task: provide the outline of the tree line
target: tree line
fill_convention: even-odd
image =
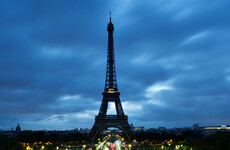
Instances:
[[[132,140],[138,141],[141,150],[150,150],[154,148],[149,145],[152,144],[157,144],[161,143],[167,147],[168,146],[168,148],[173,147],[177,144],[183,144],[185,149],[193,148],[193,150],[230,150],[230,132],[224,131],[217,132],[206,137],[203,137],[198,131],[194,130],[185,130],[179,134],[171,133],[164,131],[160,133],[156,132],[147,132],[135,133]],[[21,143],[28,143],[32,144],[36,142],[51,142],[50,150],[55,146],[61,143],[70,143],[74,141],[74,144],[80,145],[90,143],[89,139],[87,134],[83,134],[79,132],[66,134],[50,133],[47,134],[45,131],[23,131],[16,136],[0,135],[0,150],[20,150],[24,149]],[[170,141],[171,139],[172,141],[169,146],[166,141]]]

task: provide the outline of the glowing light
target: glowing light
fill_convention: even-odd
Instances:
[[[122,143],[121,140],[116,140],[114,143],[114,144],[118,150],[120,150],[121,144]]]
[[[118,142],[116,142],[116,146],[118,149],[119,150],[120,150],[120,143]]]
[[[107,147],[105,147],[104,150],[109,150],[109,148]]]
[[[31,149],[28,145],[26,149],[27,150],[31,150]]]
[[[110,148],[112,149],[110,150],[114,150],[115,148],[116,147],[112,144]]]
[[[95,149],[97,150],[104,145],[104,144],[107,140],[104,141],[100,143],[99,141],[99,146]]]

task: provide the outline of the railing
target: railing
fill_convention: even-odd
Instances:
[[[96,116],[97,119],[127,119],[127,116],[125,115],[119,116],[121,115],[108,115],[104,116]]]

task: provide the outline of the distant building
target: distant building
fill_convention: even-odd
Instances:
[[[130,125],[131,130],[134,131],[135,128],[132,122]]]
[[[19,124],[19,122],[15,130],[17,134],[18,133],[21,132],[21,128]]]
[[[14,136],[14,131],[8,130],[3,130],[5,131],[1,130],[0,132],[0,136],[1,135]]]
[[[73,131],[78,131],[78,128],[74,128],[76,129],[73,129]]]
[[[146,131],[146,128],[142,126],[136,126],[135,128],[134,126],[134,131],[137,132],[142,132]]]
[[[230,127],[229,127],[225,125],[220,125],[222,126],[217,127],[219,126],[215,127],[205,127],[206,130],[230,130]]]
[[[160,131],[165,131],[168,130],[164,127],[159,126],[158,129]]]
[[[132,122],[130,125],[131,129],[132,128],[134,127]]]
[[[218,131],[230,131],[230,127],[226,125],[220,125],[222,126],[218,126],[204,127],[203,130],[203,135],[207,136],[208,135],[212,134]]]
[[[193,124],[193,129],[195,129],[199,128],[199,124],[197,123],[195,124]]]
[[[155,128],[149,128],[145,131],[152,132],[156,132],[159,131]]]

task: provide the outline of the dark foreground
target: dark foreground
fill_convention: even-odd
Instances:
[[[76,150],[95,149],[101,149],[112,150],[121,149],[133,150],[137,149],[142,150],[160,150],[165,149],[196,150],[230,150],[230,132],[227,131],[223,132],[217,132],[208,136],[204,137],[198,132],[191,130],[187,130],[178,135],[172,134],[165,132],[160,133],[150,132],[146,132],[136,133],[131,142],[125,142],[125,138],[116,139],[122,141],[119,143],[123,143],[121,147],[117,149],[116,144],[113,149],[110,143],[115,143],[116,138],[111,141],[106,141],[108,146],[100,147],[98,146],[104,141],[103,137],[99,137],[97,143],[92,146],[86,135],[78,132],[71,134],[47,134],[43,131],[23,131],[19,134],[14,136],[0,135],[0,150],[42,150],[55,150],[59,149],[68,150],[72,149]]]

